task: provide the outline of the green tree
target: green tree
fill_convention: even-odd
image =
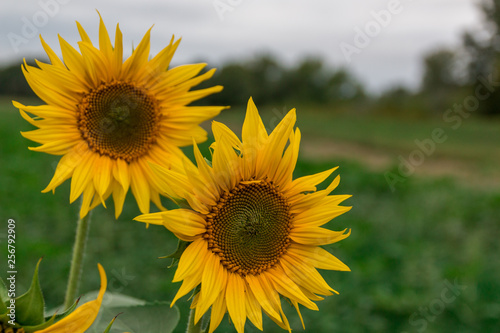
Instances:
[[[482,0],[479,5],[484,23],[480,33],[466,32],[463,37],[463,45],[466,53],[470,60],[468,67],[468,83],[474,90],[479,78],[489,78],[495,81],[500,81],[500,0]],[[500,115],[500,86],[495,89],[487,99],[481,102],[479,106],[479,112],[488,115]]]
[[[221,93],[212,95],[206,98],[213,104],[243,106],[251,95],[258,104],[281,104],[300,103],[323,104],[336,103],[342,101],[350,101],[366,97],[362,84],[354,76],[344,69],[333,70],[327,67],[320,58],[307,58],[294,67],[283,66],[277,59],[267,53],[248,61],[238,63],[234,62],[224,65],[218,69],[210,83],[223,85],[224,89]]]
[[[452,50],[443,49],[430,54],[424,58],[424,64],[425,67],[422,81],[421,90],[428,92],[434,92],[437,90],[449,90],[457,87],[457,76],[454,71],[456,67],[456,55]]]
[[[27,83],[21,70],[21,64],[17,63],[0,69],[0,95],[4,95],[12,97],[15,96],[35,96]]]
[[[339,69],[330,75],[329,79],[328,79],[326,88],[327,100],[330,103],[334,103],[342,101],[346,101],[363,100],[366,98],[366,94],[363,85],[349,72],[345,69]]]

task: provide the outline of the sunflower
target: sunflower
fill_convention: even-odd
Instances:
[[[168,193],[185,199],[193,210],[180,209],[138,216],[136,220],[147,223],[163,225],[183,241],[191,242],[181,256],[173,281],[183,282],[172,303],[201,284],[192,304],[196,323],[211,306],[210,332],[214,331],[227,310],[238,332],[243,332],[246,318],[262,331],[262,311],[283,328],[291,330],[282,309],[280,295],[289,300],[300,314],[298,303],[312,310],[319,310],[315,302],[323,299],[320,295],[332,295],[333,290],[316,269],[350,271],[347,266],[320,246],[337,242],[349,236],[350,230],[334,231],[321,227],[335,217],[347,211],[351,208],[338,205],[350,195],[329,195],[340,182],[338,175],[325,190],[317,190],[316,186],[326,180],[336,168],[293,180],[292,175],[296,164],[301,136],[298,129],[294,130],[296,115],[294,109],[290,111],[269,136],[252,100],[250,98],[242,131],[242,142],[227,126],[214,121],[212,127],[215,139],[212,145],[212,166],[205,161],[196,145],[193,145],[197,168],[187,162],[185,174],[152,165],[160,181],[158,186]]]
[[[69,315],[63,319],[43,330],[34,332],[37,333],[63,333],[67,332],[78,333],[84,333],[93,323],[98,315],[107,285],[107,280],[105,272],[102,266],[98,264],[101,282],[100,290],[96,299],[88,302],[79,307]]]
[[[17,324],[13,328],[10,324],[2,323],[0,320],[0,332],[11,333],[11,332],[24,333],[25,331],[37,333],[64,333],[68,332],[77,333],[84,333],[93,323],[98,315],[107,286],[107,280],[105,272],[102,266],[98,264],[101,283],[100,289],[97,298],[82,305],[61,320],[43,329],[37,329],[32,326],[28,327]],[[25,313],[22,317],[26,317]],[[31,307],[30,310],[34,310]],[[41,326],[46,326],[46,324]]]
[[[179,147],[192,144],[192,137],[198,143],[206,140],[207,134],[198,124],[217,115],[225,107],[188,106],[191,102],[222,90],[221,85],[192,91],[191,88],[208,79],[214,74],[215,68],[198,76],[206,64],[190,64],[168,69],[169,64],[180,41],[172,38],[169,45],[149,61],[150,41],[150,28],[130,57],[123,61],[122,34],[117,24],[114,47],[101,17],[99,29],[99,46],[94,46],[82,26],[77,22],[78,30],[82,40],[78,42],[79,52],[59,36],[62,55],[62,61],[41,37],[41,42],[50,60],[50,64],[36,61],[37,67],[27,65],[25,60],[22,70],[31,88],[46,104],[38,106],[26,106],[13,100],[14,107],[19,108],[22,117],[38,129],[22,133],[23,136],[43,145],[29,149],[62,156],[51,181],[42,192],[51,191],[71,177],[70,203],[84,194],[80,214],[82,218],[92,209],[101,203],[105,206],[105,200],[112,194],[114,200],[116,219],[120,215],[127,192],[130,188],[142,213],[149,212],[150,200],[161,208],[158,188],[148,166],[149,161],[167,168],[182,164],[182,153]]]

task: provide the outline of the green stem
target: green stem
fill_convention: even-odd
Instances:
[[[186,333],[199,333],[203,332],[202,327],[202,320],[200,319],[197,324],[194,323],[195,319],[195,312],[196,308],[192,308],[194,309],[190,309],[190,311],[188,321],[188,325],[186,331]],[[200,285],[198,285],[193,292],[193,298],[200,290]]]
[[[201,333],[202,331],[201,319],[197,324],[194,324],[195,314],[195,309],[191,309],[189,314],[188,325],[186,331],[186,333]]]
[[[78,220],[73,253],[70,270],[70,271],[64,304],[64,309],[68,309],[75,301],[79,286],[82,269],[83,265],[83,261],[87,239],[90,222],[91,212],[90,210],[86,216]]]

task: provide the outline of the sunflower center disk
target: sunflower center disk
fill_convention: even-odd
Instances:
[[[83,137],[88,143],[89,147],[102,155],[107,155],[114,159],[122,159],[129,162],[145,154],[156,140],[161,115],[157,101],[138,88],[128,83],[116,82],[104,85],[86,95],[79,106],[79,112],[78,125]]]
[[[286,251],[290,242],[289,237],[291,226],[290,208],[285,197],[271,185],[265,182],[247,184],[240,184],[229,193],[225,193],[207,217],[208,227],[205,237],[208,241],[210,249],[221,257],[221,263],[229,271],[238,273],[243,276],[247,274],[257,275],[275,265]]]

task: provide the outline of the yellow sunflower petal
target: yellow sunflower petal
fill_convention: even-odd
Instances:
[[[227,308],[233,322],[238,333],[243,333],[246,319],[245,302],[245,286],[244,281],[239,275],[233,274],[229,274],[228,278],[226,294],[226,300]]]
[[[297,160],[301,135],[298,129],[294,131],[295,111],[291,111],[268,137],[254,103],[250,98],[243,130],[243,142],[225,125],[213,122],[215,142],[211,145],[212,165],[208,164],[194,141],[194,154],[197,166],[186,160],[171,167],[182,164],[183,170],[171,170],[151,164],[158,175],[157,185],[187,201],[200,220],[196,226],[178,221],[169,226],[168,220],[163,223],[181,238],[192,242],[181,257],[174,281],[184,281],[174,301],[201,283],[201,291],[195,295],[190,307],[195,310],[195,323],[212,307],[212,321],[209,332],[215,331],[227,309],[237,331],[243,333],[246,317],[258,328],[262,330],[262,311],[285,330],[292,331],[281,306],[281,296],[288,298],[297,311],[303,326],[304,322],[300,312],[299,303],[312,310],[319,310],[314,301],[324,300],[318,295],[331,295],[337,292],[328,285],[317,269],[349,270],[347,266],[318,246],[333,243],[349,236],[350,231],[333,231],[319,227],[350,208],[338,206],[348,195],[329,195],[339,185],[340,177],[335,178],[325,190],[317,191],[316,186],[328,178],[336,168],[292,181],[292,176]],[[185,128],[182,120],[175,125],[179,128]],[[180,235],[184,230],[191,230],[190,235]]]
[[[218,296],[213,305],[211,311],[210,324],[209,329],[209,333],[213,333],[215,330],[219,325],[226,311],[225,291],[223,290]]]
[[[335,202],[332,206],[327,204],[304,211],[296,215],[294,220],[297,227],[306,227],[321,226],[325,224],[334,218],[350,210],[351,207],[338,206]]]
[[[106,58],[103,57],[101,52],[90,44],[81,42],[80,41],[79,46],[83,57],[85,69],[94,85],[94,86],[98,86],[101,81],[111,81],[111,74],[109,70],[109,63]]]
[[[103,201],[104,195],[108,190],[108,189],[111,184],[111,176],[113,167],[112,164],[112,160],[106,156],[102,156],[96,160],[96,172],[94,180],[94,184],[97,194],[101,197],[101,201]]]
[[[138,78],[139,75],[141,75],[147,62],[148,57],[150,48],[150,34],[152,27],[146,33],[141,41],[130,57],[124,62],[123,67],[123,73],[129,74],[124,79],[134,80]]]
[[[163,80],[161,84],[157,84],[154,89],[161,90],[169,88],[167,87],[172,87],[192,78],[198,74],[206,65],[204,62],[199,64],[182,65],[171,69],[165,75],[165,80]],[[164,56],[170,56],[170,54],[166,53]],[[165,49],[165,52],[170,50]]]
[[[146,177],[145,172],[138,163],[131,163],[129,167],[131,179],[131,189],[134,196],[135,197],[140,210],[143,214],[149,212],[150,193]]]
[[[65,66],[63,62],[61,60],[56,54],[44,40],[40,34],[40,39],[43,47],[48,56],[50,61],[52,65],[56,67],[65,68]]]
[[[306,297],[313,301],[319,301],[324,300],[324,297],[321,297],[313,293],[301,286],[299,286],[299,287]],[[337,294],[338,294],[338,292],[334,290],[334,293]]]
[[[130,185],[130,178],[129,169],[127,164],[124,160],[120,159],[116,159],[114,163],[113,171],[113,175],[116,180],[117,181],[118,181],[125,191],[125,193],[128,189]]]
[[[149,63],[149,64],[153,71],[156,71],[156,73],[161,73],[166,71],[177,48],[180,43],[181,39],[179,39],[174,43],[175,36],[172,36],[171,40],[168,46],[164,47]],[[173,78],[167,78],[171,70],[170,70],[165,73],[165,76],[162,81],[169,81]],[[155,85],[159,84],[159,82],[156,82]]]
[[[289,250],[290,255],[294,256],[298,260],[304,260],[310,262],[314,266],[320,269],[336,270],[343,271],[350,271],[349,267],[342,262],[340,260],[324,249],[320,247],[303,245],[299,244],[291,243]]]
[[[220,258],[214,254],[208,255],[202,277],[199,303],[196,308],[195,319],[195,324],[199,320],[208,309],[216,300],[226,285],[228,276],[227,272],[220,263]]]
[[[36,71],[31,70],[34,69],[25,63],[22,66],[22,70],[23,74],[31,89],[45,102],[49,104],[65,108],[75,102],[68,99],[58,91],[59,92],[55,92],[51,91],[49,87],[42,81],[37,80]]]
[[[299,308],[298,302],[294,300],[291,300],[291,302],[295,308],[300,318],[302,325],[302,326],[305,331],[305,326],[304,321]]]
[[[264,275],[260,275],[258,278],[252,275],[247,275],[246,280],[253,294],[256,298],[259,303],[266,312],[277,321],[282,322],[278,311],[280,307],[281,308],[279,296],[272,286],[272,285]]]
[[[92,201],[94,198],[95,191],[94,187],[92,183],[88,183],[88,184],[85,190],[84,189],[80,213],[80,218],[82,218],[87,215],[88,212],[90,208]]]
[[[175,210],[167,211],[162,214],[163,221],[163,225],[172,232],[179,238],[186,241],[192,241],[198,236],[202,234],[206,231],[206,224],[205,220],[196,213],[190,210],[184,209],[177,209]]]
[[[177,271],[174,277],[173,282],[184,280],[179,290],[173,300],[170,306],[173,306],[177,300],[185,295],[190,291],[196,287],[201,281],[204,266],[203,263],[208,259],[209,253],[198,246],[195,241],[186,249],[181,257],[181,259],[184,257],[186,261],[191,261],[192,265],[189,267],[181,267],[180,264],[178,269],[182,269],[185,274],[183,275],[178,275],[183,278],[177,278]],[[197,256],[198,260],[193,260],[192,256]],[[191,251],[186,254],[189,249]]]
[[[298,128],[294,134],[293,130],[289,137],[290,144],[286,150],[285,153],[278,166],[275,173],[272,178],[274,179],[277,186],[282,187],[291,182],[293,174],[296,164],[298,156],[301,137],[302,136]]]
[[[92,44],[90,37],[88,35],[84,29],[78,21],[76,22],[79,33],[81,38],[84,42]]]
[[[61,320],[45,329],[35,332],[38,333],[63,333],[67,332],[78,333],[84,333],[94,322],[98,314],[107,286],[107,280],[105,272],[102,266],[98,264],[101,281],[101,285],[99,293],[96,300],[90,301],[80,306],[69,315]]]
[[[205,73],[202,74],[187,80],[183,82],[176,85],[171,91],[172,94],[183,93],[187,92],[188,90],[204,81],[205,81],[212,77],[216,70],[217,69],[211,69]]]
[[[236,181],[240,179],[239,158],[233,149],[230,145],[229,140],[223,137],[219,140],[224,144],[213,156],[213,173],[222,189],[225,191],[230,191],[230,189],[234,188],[236,184]]]
[[[179,173],[169,170],[157,165],[151,164],[150,166],[154,173],[155,171],[156,180],[156,184],[163,192],[172,197],[184,197],[188,202],[192,208],[199,212],[208,213],[207,206],[202,203],[196,196],[193,192],[186,191],[192,187],[186,174]]]
[[[115,209],[115,217],[117,220],[123,210],[123,206],[126,196],[127,190],[122,187],[122,186],[115,183],[113,187],[113,189],[112,193]]]
[[[179,238],[185,241],[191,241],[195,240],[197,236],[205,232],[205,221],[197,214],[190,210],[180,209],[176,210],[168,211],[158,213],[146,214],[138,216],[134,220],[150,224],[163,225],[172,232]]]
[[[255,165],[257,157],[262,145],[267,141],[268,135],[266,130],[259,115],[256,107],[251,97],[248,102],[247,111],[242,130],[243,154],[245,169],[244,175],[246,180],[255,175],[256,165]]]
[[[183,162],[184,168],[188,177],[189,181],[193,184],[199,184],[192,189],[196,197],[207,205],[212,206],[216,205],[217,196],[214,192],[210,182],[207,183],[206,178],[202,177],[197,168],[186,158]],[[207,164],[203,160],[202,164],[203,163]],[[196,143],[193,144],[196,145]]]
[[[301,177],[294,180],[286,186],[283,190],[287,192],[291,196],[305,192],[310,192],[316,190],[316,185],[320,184],[334,172],[339,167],[337,167],[315,174]]]
[[[155,213],[143,214],[134,218],[134,220],[141,222],[143,222],[149,224],[159,225],[163,225],[164,221],[163,214],[166,212],[159,212]]]
[[[49,102],[57,100],[59,106],[63,105],[66,106],[74,104],[78,102],[77,96],[76,96],[74,91],[68,89],[68,86],[60,86],[65,83],[61,81],[61,77],[57,71],[51,71],[47,74],[42,70],[35,67],[27,66],[25,73],[26,78],[32,87],[35,87],[39,93],[43,89],[44,91],[40,97]]]
[[[37,65],[43,72],[44,78],[48,81],[53,81],[56,86],[70,92],[74,93],[85,93],[85,87],[83,87],[80,81],[70,72],[65,68],[60,68],[47,64],[41,62],[36,60]],[[69,110],[60,108],[63,112],[71,115],[76,118],[76,115]],[[78,96],[68,96],[71,98],[75,98]]]
[[[278,326],[285,330],[287,330],[291,333],[291,329],[287,318],[284,313],[282,309],[280,307],[280,313],[283,318],[283,320],[281,321],[276,321],[274,317],[270,317]]]
[[[199,259],[201,258],[206,259],[208,253],[207,250],[207,245],[205,241],[199,238],[189,245],[183,253],[179,261],[179,264],[174,276],[173,282],[177,282],[192,274],[197,274],[197,268],[203,264],[204,264],[204,260]],[[200,272],[200,279],[203,272]]]
[[[26,106],[13,100],[14,107],[40,117],[45,118],[60,118],[64,119],[68,121],[72,121],[76,120],[76,115],[73,113],[67,111],[66,109],[55,106],[44,105],[40,106]]]
[[[183,279],[183,283],[182,284],[171,303],[171,307],[173,307],[178,299],[179,299],[184,296],[196,287],[200,282],[201,277],[202,273],[202,270],[196,270],[193,274],[188,276]]]
[[[285,256],[280,263],[287,276],[291,278],[296,284],[312,292],[313,293],[327,296],[332,295],[331,291],[333,290],[320,275],[315,268],[310,265],[304,263],[290,256]]]
[[[123,54],[123,37],[120,29],[118,23],[116,27],[115,38],[114,55],[110,60],[113,66],[112,67],[112,73],[115,79],[119,78],[122,70]]]
[[[309,245],[324,245],[334,243],[346,238],[350,235],[350,230],[346,233],[347,228],[339,232],[326,229],[319,227],[307,227],[297,227],[293,229],[290,233],[290,238],[294,241],[300,244]]]
[[[50,129],[43,128],[35,130],[28,132],[22,132],[23,137],[36,142],[42,143],[59,142],[65,139],[73,144],[78,141],[79,137],[79,133],[73,133],[71,126],[54,126]]]
[[[160,194],[164,194],[148,164],[154,163],[178,173],[183,171],[180,146],[192,145],[192,137],[197,143],[206,140],[207,133],[199,124],[219,113],[224,107],[187,106],[198,99],[223,89],[220,85],[192,91],[192,88],[213,75],[214,70],[199,74],[204,65],[197,64],[184,66],[174,70],[168,68],[180,41],[173,38],[168,45],[150,59],[150,28],[146,33],[129,58],[123,61],[123,37],[117,23],[113,46],[103,19],[99,12],[99,42],[94,44],[80,22],[76,23],[81,40],[77,49],[59,35],[62,59],[41,39],[42,45],[51,63],[35,62],[38,67],[28,65],[25,59],[21,69],[30,87],[46,104],[36,107],[13,102],[25,120],[39,129],[29,132],[23,132],[24,136],[42,145],[29,149],[63,156],[62,160],[72,162],[61,164],[46,190],[53,190],[64,181],[71,177],[70,202],[83,194],[87,206],[81,212],[86,212],[101,203],[105,205],[107,198],[112,195],[115,202],[115,217],[120,215],[127,192],[131,190],[142,213],[148,213],[151,201],[163,210]],[[188,201],[202,212],[207,212],[207,207],[193,194]],[[77,152],[75,147],[85,147]]]
[[[49,184],[42,192],[45,193],[54,189],[72,176],[76,167],[81,163],[82,158],[87,150],[83,145],[79,144],[72,149],[71,152],[63,156],[59,162],[56,168],[55,173],[52,179]]]
[[[338,185],[340,181],[340,176],[337,176],[325,190],[317,191],[313,193],[308,193],[306,194],[300,193],[290,197],[289,200],[290,203],[293,204],[293,213],[298,213],[314,206],[320,205],[326,203],[323,199],[327,197]]]
[[[204,158],[201,153],[196,143],[193,143],[194,154],[198,169],[200,176],[208,188],[211,189],[214,195],[214,198],[216,198],[216,195],[219,191],[219,187],[217,182],[213,174],[211,166],[209,166]]]
[[[191,103],[194,101],[215,93],[217,93],[223,90],[223,86],[214,86],[214,87],[185,92],[176,94],[173,96],[165,100],[173,104],[177,104],[186,105]]]
[[[258,329],[262,331],[263,329],[262,313],[261,308],[259,303],[253,294],[251,290],[252,289],[247,288],[246,291],[247,294],[245,298],[245,303],[246,313],[249,319]]]
[[[149,189],[151,190],[150,197],[152,202],[156,205],[159,210],[164,211],[166,210],[161,201],[160,195],[158,191],[157,191],[152,187]]]
[[[195,122],[202,122],[206,120],[210,119],[218,115],[226,107],[200,107],[192,106],[188,107],[182,106],[179,106],[172,108],[168,119],[169,123],[176,124],[189,125]]]
[[[59,37],[59,41],[61,46],[61,50],[65,64],[68,68],[70,72],[73,72],[75,76],[83,80],[87,80],[87,76],[82,55],[60,36]]]
[[[318,310],[317,305],[309,300],[303,293],[297,285],[297,284],[290,279],[281,268],[275,267],[267,273],[268,278],[273,282],[274,287],[279,293],[292,300],[295,300],[312,310]]]
[[[107,29],[102,18],[102,17],[99,12],[98,12],[100,20],[99,27],[99,48],[100,50],[103,54],[106,59],[110,59],[112,58],[113,48]]]
[[[227,126],[219,122],[213,120],[212,125],[212,131],[215,138],[216,142],[220,142],[223,136],[227,142],[227,144],[234,148],[239,149],[241,149],[242,145],[241,141],[238,138]]]
[[[94,161],[98,157],[90,152],[92,151],[86,151],[83,155],[77,166],[75,167],[71,181],[70,202],[72,203],[79,197],[90,181],[92,181],[92,174],[94,167]]]
[[[287,143],[296,121],[296,114],[295,109],[292,109],[283,119],[269,136],[269,141],[263,149],[261,154],[258,155],[256,165],[257,170],[256,175],[259,178],[263,178],[266,176],[274,175],[283,155],[284,148]]]

